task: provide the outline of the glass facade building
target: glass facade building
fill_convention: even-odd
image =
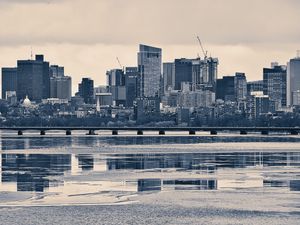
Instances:
[[[162,55],[162,50],[159,48],[149,46],[145,45],[140,45],[139,47],[138,58],[138,70],[139,74],[138,81],[138,96],[143,97],[152,97],[159,96],[160,90],[161,75]]]

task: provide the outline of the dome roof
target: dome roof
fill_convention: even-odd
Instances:
[[[29,99],[27,95],[23,102],[23,104],[26,108],[27,107],[31,105],[31,101]]]

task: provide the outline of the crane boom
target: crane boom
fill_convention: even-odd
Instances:
[[[198,35],[197,37],[198,41],[202,51],[205,59],[207,58],[207,51],[204,50],[203,46],[199,37]]]
[[[116,57],[116,58],[121,69],[123,69],[123,67],[118,57]]]

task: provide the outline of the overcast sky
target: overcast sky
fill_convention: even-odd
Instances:
[[[0,67],[16,66],[16,59],[30,59],[31,46],[34,54],[44,54],[47,61],[64,66],[66,74],[73,77],[73,92],[77,91],[77,85],[82,77],[90,77],[95,80],[95,85],[105,84],[106,78],[105,74],[106,70],[119,67],[116,57],[120,59],[123,66],[136,66],[138,46],[141,43],[161,47],[163,51],[163,61],[172,61],[176,58],[193,58],[202,53],[195,36],[199,35],[205,48],[211,56],[219,58],[219,77],[245,71],[248,80],[262,79],[262,67],[269,67],[271,61],[277,61],[281,64],[285,64],[291,58],[296,56],[296,50],[300,48],[300,1],[296,0],[133,0],[0,0]]]

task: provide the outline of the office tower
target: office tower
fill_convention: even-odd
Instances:
[[[137,84],[138,72],[138,68],[136,67],[126,67],[125,70],[125,77],[126,95],[126,107],[132,107],[134,106],[134,102],[137,96]]]
[[[119,69],[112,69],[112,70],[106,72],[107,77],[107,81],[108,89],[109,93],[112,93],[113,105],[119,106],[122,105],[124,106],[126,103],[126,93],[125,80],[125,76],[123,70]]]
[[[293,98],[292,100],[293,92],[298,92],[296,91],[300,90],[300,57],[297,57],[289,60],[287,67],[287,105],[290,106],[294,105]]]
[[[43,99],[49,98],[50,94],[50,85],[49,66],[49,62],[44,62],[44,55],[36,55],[35,60],[17,60],[17,77],[18,75],[17,84],[17,96],[19,100],[24,99],[27,95],[30,100],[39,102]]]
[[[275,102],[275,106],[276,110],[282,107],[286,106],[286,95],[287,97],[286,90],[286,81],[287,75],[285,66],[280,66],[276,65],[273,63],[271,68],[263,68],[263,78],[264,86],[263,91],[264,95],[268,95],[270,99],[271,100]]]
[[[82,79],[81,83],[80,83],[78,88],[79,96],[83,98],[84,99],[84,103],[89,104],[93,104],[94,102],[94,81],[92,79],[88,78],[82,78]]]
[[[50,68],[50,77],[63,77],[64,75],[64,67],[63,67],[56,65],[51,65]]]
[[[107,85],[110,86],[124,86],[125,84],[125,78],[123,70],[119,69],[113,69],[111,70],[106,72],[107,81]]]
[[[223,76],[223,78],[221,79],[217,79],[216,92],[216,97],[217,99],[221,99],[225,101],[235,101],[235,77],[233,76]]]
[[[218,66],[219,62],[218,58],[214,58],[210,57],[206,59],[206,62],[204,58],[204,60],[206,63],[208,68],[206,76],[207,78],[207,88],[211,91],[216,92],[216,83],[218,75]]]
[[[218,70],[218,58],[210,58],[203,59],[203,60],[199,58],[195,59],[175,59],[175,82],[174,80],[175,86],[175,90],[180,90],[181,82],[190,82],[193,90],[208,90],[216,92],[216,82]]]
[[[17,89],[17,68],[2,68],[2,99],[7,99],[6,92],[12,91],[16,91]]]
[[[169,89],[173,90],[175,85],[175,65],[174,63],[166,62],[168,63],[163,63],[163,88],[165,94]]]
[[[138,58],[138,69],[139,73],[138,82],[138,96],[141,97],[152,97],[159,96],[160,89],[161,75],[162,54],[162,50],[159,48],[149,46],[145,45],[140,45],[139,47]]]
[[[235,76],[235,98],[238,103],[245,102],[247,97],[247,82],[246,77],[244,73],[236,73]]]
[[[247,82],[247,96],[248,98],[251,94],[251,92],[262,92],[263,90],[263,80],[259,80],[257,81],[253,81]]]
[[[59,77],[51,77],[50,80],[50,98],[67,99],[69,102],[71,99],[72,90],[71,77],[67,76],[61,76]]]
[[[174,84],[174,89],[177,90],[181,90],[181,84],[184,82],[192,83],[192,60],[190,59],[180,58],[182,59],[175,59],[174,66],[175,70],[175,74],[174,79],[175,77]]]

